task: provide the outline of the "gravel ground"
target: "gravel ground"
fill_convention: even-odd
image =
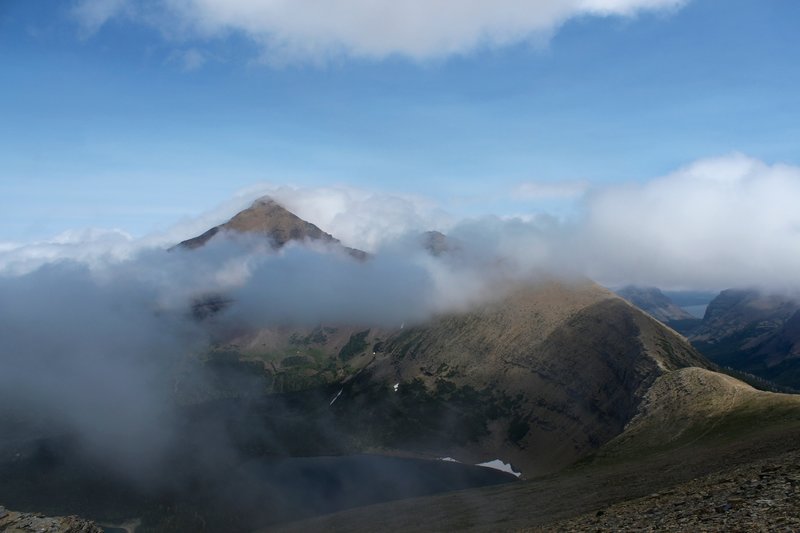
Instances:
[[[0,531],[7,533],[100,533],[104,531],[92,522],[74,516],[60,517],[46,517],[40,514],[32,513],[22,513],[9,511],[0,505]]]
[[[800,531],[800,450],[716,473],[640,498],[616,504],[601,510],[525,531],[545,532],[588,531],[661,531],[670,532],[699,531],[753,532],[758,531]]]

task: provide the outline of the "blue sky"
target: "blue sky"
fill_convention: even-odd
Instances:
[[[645,180],[664,175],[698,159],[738,152],[768,163],[800,164],[800,33],[800,3],[787,0],[695,0],[673,9],[642,10],[631,16],[573,16],[532,38],[438,53],[345,53],[264,61],[265,47],[250,28],[231,27],[225,32],[165,30],[166,21],[145,20],[141,13],[122,12],[91,28],[76,10],[88,2],[5,0],[0,11],[0,242],[42,239],[68,229],[90,227],[120,228],[139,236],[210,208],[256,182],[313,186],[340,184],[381,191],[425,195],[458,212],[512,214],[534,211],[543,206],[514,194],[522,183],[597,184]]]

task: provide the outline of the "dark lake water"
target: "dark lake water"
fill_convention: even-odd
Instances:
[[[288,517],[294,514],[323,514],[351,507],[404,498],[427,495],[448,491],[517,481],[514,476],[496,470],[451,462],[423,460],[372,455],[351,455],[353,456],[294,458],[277,461],[254,461],[243,466],[248,482],[263,483],[272,490],[277,489],[273,496]]]
[[[207,471],[181,479],[186,474],[176,471],[176,483],[167,489],[155,491],[132,486],[91,466],[56,453],[34,454],[0,465],[0,503],[11,509],[36,511],[53,515],[76,514],[107,523],[118,523],[135,518],[142,519],[142,529],[157,528],[162,531],[245,531],[369,504],[516,481],[514,476],[496,470],[451,462],[370,455],[354,455],[310,457],[259,458],[217,468],[211,465]]]

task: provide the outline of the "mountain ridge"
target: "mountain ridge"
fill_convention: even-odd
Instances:
[[[259,328],[226,340],[222,349],[238,358],[262,365],[272,387],[297,391],[309,386],[342,386],[330,407],[351,431],[353,447],[452,456],[474,464],[498,458],[512,463],[527,475],[555,471],[593,451],[622,431],[649,387],[663,373],[685,366],[712,367],[681,336],[608,290],[588,280],[563,281],[556,278],[541,278],[498,288],[494,298],[466,310],[441,314],[423,323],[386,329],[354,324],[308,328]],[[309,228],[307,223],[269,200],[231,218],[236,228],[256,228],[264,235],[261,210],[277,211],[295,227]],[[461,247],[439,232],[422,233],[422,246],[437,258]],[[338,242],[332,235],[322,234],[326,242]],[[271,229],[274,217],[267,217]],[[418,426],[406,424],[412,418]]]

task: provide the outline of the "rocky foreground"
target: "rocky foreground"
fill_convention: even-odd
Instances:
[[[650,531],[673,532],[696,531],[771,531],[800,531],[800,451],[794,451],[780,456],[719,472],[640,498],[619,503],[597,511],[530,530],[535,532],[570,531]]]
[[[92,522],[75,516],[59,517],[48,517],[35,513],[24,513],[9,511],[0,505],[0,531],[8,533],[100,533],[104,531]]]

